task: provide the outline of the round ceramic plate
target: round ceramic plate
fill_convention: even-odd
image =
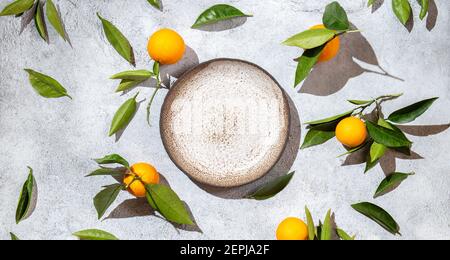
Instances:
[[[197,181],[209,185],[221,187],[234,187],[249,183],[258,179],[266,174],[276,163],[280,157],[287,143],[289,127],[289,106],[287,98],[278,83],[265,71],[256,65],[244,61],[227,59],[218,59],[201,64],[181,77],[174,85],[169,92],[162,107],[160,123],[162,140],[169,155],[176,165],[184,172]]]

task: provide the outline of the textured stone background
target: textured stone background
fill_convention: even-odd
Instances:
[[[287,0],[242,0],[226,1],[255,16],[232,30],[219,30],[234,24],[225,24],[207,31],[191,30],[190,26],[202,11],[218,1],[164,0],[164,13],[150,8],[145,0],[84,0],[70,1],[56,1],[60,5],[73,45],[73,50],[50,29],[51,45],[47,45],[38,36],[32,25],[22,35],[18,35],[19,20],[8,17],[0,17],[0,220],[0,239],[7,239],[10,231],[25,239],[72,239],[71,233],[85,228],[100,228],[110,231],[123,239],[273,239],[277,224],[287,216],[304,216],[303,206],[307,203],[316,218],[323,218],[327,208],[335,211],[338,224],[361,239],[390,239],[395,238],[375,224],[351,209],[350,204],[361,201],[372,201],[371,196],[384,175],[379,166],[366,176],[362,175],[364,165],[341,166],[346,158],[336,158],[344,149],[333,141],[325,145],[299,152],[294,148],[290,154],[295,162],[287,167],[297,171],[292,183],[274,199],[262,202],[234,199],[241,191],[215,191],[199,187],[174,166],[163,148],[156,123],[164,95],[159,95],[154,106],[153,127],[147,127],[143,106],[118,143],[106,136],[114,112],[126,98],[113,93],[116,83],[107,79],[111,74],[131,68],[105,41],[96,12],[115,23],[129,38],[136,51],[138,68],[147,68],[150,64],[146,51],[147,36],[160,27],[171,27],[183,35],[191,49],[182,65],[165,69],[175,75],[196,63],[219,57],[239,58],[253,62],[268,70],[283,86],[298,109],[301,122],[348,110],[350,106],[343,101],[349,98],[368,98],[390,93],[404,92],[405,96],[384,106],[386,112],[422,99],[435,96],[441,97],[426,115],[416,121],[415,125],[437,125],[450,123],[449,58],[449,1],[433,0],[437,6],[427,24],[416,17],[419,9],[416,1],[412,1],[415,16],[414,27],[411,33],[397,22],[387,0],[373,15],[365,0],[341,0],[352,22],[362,30],[362,35],[356,34],[343,40],[343,50],[336,60],[318,67],[299,93],[292,89],[295,63],[291,60],[300,54],[298,50],[280,45],[282,40],[321,21],[321,14],[327,1]],[[417,173],[393,193],[374,201],[390,212],[400,224],[403,239],[450,239],[450,198],[449,159],[450,131],[444,131],[447,126],[436,127],[410,127],[409,132],[422,135],[433,134],[427,137],[409,136],[414,142],[414,151],[425,158],[421,160],[396,159],[397,171],[413,171]],[[203,233],[176,229],[162,219],[152,216],[142,202],[133,200],[127,193],[122,193],[111,209],[116,209],[108,220],[98,221],[91,200],[101,186],[112,183],[108,178],[82,178],[97,166],[89,159],[114,152],[120,153],[131,161],[152,161],[183,199],[188,203]],[[15,208],[21,186],[27,175],[27,165],[34,167],[39,189],[38,203],[34,215],[19,225],[14,224]],[[52,75],[65,86],[74,99],[45,100],[32,91],[23,68],[31,68]],[[377,65],[403,81],[368,71],[373,70],[381,72]],[[383,162],[385,170],[392,169],[393,159]],[[151,95],[151,88],[142,88],[142,97]],[[1,1],[0,9],[8,2]]]

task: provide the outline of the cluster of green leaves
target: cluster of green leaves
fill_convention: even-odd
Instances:
[[[161,184],[145,184],[147,201],[152,208],[163,216],[167,220],[173,223],[187,225],[194,225],[194,222],[184,204],[178,196],[169,186]],[[117,154],[112,154],[96,160],[94,161],[101,167],[85,177],[100,176],[110,176],[118,178],[122,178],[129,174],[133,174],[129,163],[121,156]],[[94,197],[93,202],[98,214],[98,218],[101,219],[107,210],[117,198],[117,197],[121,191],[128,190],[124,183],[116,183],[114,184],[108,185]],[[109,168],[103,166],[105,165],[115,165],[121,165],[121,168]]]
[[[327,43],[340,35],[349,32],[351,28],[346,11],[342,7],[339,3],[335,1],[327,5],[323,17],[323,23],[326,28],[320,29],[309,29],[293,36],[283,42],[284,45],[302,48],[304,51],[303,55],[297,59],[298,63],[295,78],[294,87],[297,87],[302,81],[306,79],[317,62]]]
[[[252,17],[252,15],[246,14],[240,10],[232,6],[225,4],[219,4],[211,7],[202,12],[195,22],[191,28],[196,29],[200,28],[204,26],[217,23],[223,21],[241,17]]]
[[[43,40],[49,43],[49,37],[45,18],[44,13],[45,13],[48,21],[60,36],[71,45],[70,40],[68,35],[65,29],[60,13],[58,9],[55,5],[52,0],[16,0],[9,4],[0,12],[0,16],[12,16],[21,17],[22,21],[22,26],[20,32],[21,32],[34,20],[36,28],[39,34]],[[43,11],[45,6],[45,12]]]
[[[318,227],[314,224],[314,220],[308,207],[305,207],[305,211],[307,223],[308,231],[308,239],[311,240],[355,240],[355,236],[351,236],[341,228],[338,228],[334,222],[334,214],[332,214],[331,210],[328,211],[323,222],[320,219]]]
[[[412,15],[412,9],[409,0],[392,0],[392,8],[399,21],[404,25],[411,19]],[[428,13],[430,0],[417,0],[421,7],[420,13],[419,14],[419,18],[422,20],[426,17]],[[376,0],[369,0],[368,2],[368,6],[373,6],[371,5],[375,4]]]

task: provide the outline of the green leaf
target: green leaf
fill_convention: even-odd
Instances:
[[[32,8],[33,4],[34,4],[34,0],[17,0],[9,4],[0,12],[0,16],[18,15],[23,13],[31,8]]]
[[[114,168],[103,168],[103,167],[101,168],[96,170],[84,177],[101,176],[107,176],[120,177],[126,174],[126,169]]]
[[[392,191],[396,188],[405,180],[410,176],[415,174],[413,173],[401,173],[395,172],[397,173],[393,173],[384,179],[379,186],[376,191],[374,197],[375,198],[382,196]]]
[[[338,156],[338,158],[340,157],[354,153],[360,150],[365,147],[368,143],[369,142],[366,142],[361,145],[357,147],[350,149],[346,152]]]
[[[155,61],[153,65],[153,72],[154,76],[158,78],[160,73],[160,63],[156,61]]]
[[[370,171],[372,169],[378,164],[379,160],[377,160],[373,162],[371,161],[370,154],[369,154],[367,159],[365,168],[364,173],[366,173]]]
[[[323,144],[335,137],[335,131],[329,131],[323,130],[316,128],[311,128],[306,135],[303,143],[300,149],[304,149]]]
[[[135,66],[135,58],[133,49],[127,38],[121,33],[119,29],[110,22],[102,17],[97,13],[97,15],[101,21],[103,26],[103,29],[107,38],[110,43],[118,53],[132,65]]]
[[[387,147],[381,144],[375,142],[371,145],[370,152],[370,162],[373,163],[374,163],[384,156],[386,152],[387,148]]]
[[[119,164],[125,166],[123,167],[129,168],[130,166],[128,162],[121,156],[117,154],[110,154],[112,155],[108,155],[102,158],[96,159],[94,159],[94,161],[101,165],[108,164]]]
[[[107,187],[96,195],[93,200],[94,204],[95,207],[98,214],[98,219],[102,218],[106,211],[116,199],[118,195],[123,189],[124,188],[122,184],[115,184]]]
[[[375,0],[369,0],[368,3],[369,8],[371,6],[375,3]]]
[[[339,3],[335,1],[331,3],[326,7],[323,18],[323,24],[324,24],[326,28],[333,30],[341,31],[345,31],[349,29],[350,28],[350,24],[346,12]]]
[[[147,200],[151,207],[160,213],[164,217],[169,221],[178,224],[195,225],[189,214],[184,204],[175,192],[169,187],[165,185],[157,184],[147,184],[146,187],[147,192],[146,194]]]
[[[326,216],[322,227],[321,230],[320,240],[324,240],[327,241],[332,239],[332,235],[333,229],[331,221],[331,210],[329,210]]]
[[[43,97],[48,98],[54,98],[67,97],[71,98],[67,93],[67,91],[59,82],[52,78],[48,76],[35,71],[30,69],[24,69],[29,75],[29,79],[30,83],[37,93]]]
[[[292,172],[288,174],[280,177],[271,182],[264,185],[257,190],[257,191],[250,195],[246,197],[246,198],[258,200],[265,200],[273,197],[283,190],[289,183],[294,175],[295,173],[296,172]]]
[[[96,229],[91,229],[87,230],[79,231],[75,233],[72,234],[82,240],[104,241],[109,241],[120,240],[115,236],[105,231]]]
[[[418,1],[421,6],[421,11],[419,16],[422,21],[426,16],[428,14],[429,8],[429,0],[418,0]]]
[[[312,216],[306,205],[305,208],[305,212],[307,221],[308,233],[309,240],[314,240],[315,238],[315,230],[316,230]]]
[[[318,125],[322,124],[327,123],[338,121],[346,117],[348,117],[353,114],[354,110],[352,110],[335,116],[319,120],[307,122],[304,124],[311,125]]]
[[[47,0],[46,3],[46,12],[47,18],[53,27],[61,37],[62,38],[66,41],[68,40],[68,39],[61,16],[59,12],[54,4],[52,0]]]
[[[305,49],[312,49],[323,45],[334,38],[336,35],[336,31],[331,30],[327,29],[311,29],[295,35],[283,42],[284,45],[298,47]]]
[[[389,213],[388,214],[385,210],[378,206],[368,202],[365,202],[361,203],[352,205],[352,208],[374,221],[386,230],[394,235],[399,234],[400,228],[396,222]]]
[[[10,236],[12,241],[16,241],[20,240],[14,233],[10,232]]]
[[[300,84],[303,80],[305,80],[310,73],[312,69],[317,62],[325,46],[326,45],[323,45],[312,49],[306,50],[305,51],[298,61],[298,65],[296,71],[294,88]]]
[[[29,212],[31,204],[32,204],[33,196],[33,189],[35,185],[35,180],[33,174],[33,169],[30,167],[28,167],[29,171],[29,175],[28,175],[27,179],[23,185],[20,195],[15,217],[16,223],[18,224],[23,220],[28,217],[29,217],[30,212]]]
[[[400,22],[404,25],[406,25],[406,24],[410,18],[412,10],[410,4],[408,0],[392,0],[392,6],[393,10]]]
[[[129,90],[139,85],[145,81],[128,80],[121,80],[120,84],[119,85],[115,91],[116,93]]]
[[[416,103],[406,107],[394,112],[388,118],[389,121],[400,124],[407,123],[414,121],[415,119],[419,117],[427,111],[438,98],[439,97],[434,97],[436,98],[427,99]]]
[[[232,6],[224,4],[219,4],[211,7],[206,10],[198,17],[196,21],[192,27],[194,29],[199,28],[205,25],[216,23],[222,21],[231,19],[239,17],[249,17],[253,16],[244,13],[238,9]]]
[[[370,104],[374,102],[373,100],[348,100],[348,102],[352,103],[350,104],[359,105],[365,105]]]
[[[154,76],[155,76],[153,72],[146,70],[136,70],[132,71],[126,71],[118,73],[110,77],[110,79],[130,80],[135,81],[144,81]]]
[[[34,19],[37,30],[40,36],[45,42],[49,43],[49,38],[47,28],[44,17],[43,8],[43,2],[39,1],[38,0],[38,5],[36,9],[36,14]]]
[[[375,142],[386,146],[390,148],[411,147],[412,144],[405,136],[398,132],[375,124],[369,121],[366,122],[366,123],[369,134]]]
[[[162,8],[160,0],[148,0],[148,3],[154,7],[159,10],[161,10],[161,6]]]
[[[343,230],[339,228],[336,229],[338,230],[336,230],[339,237],[343,240],[347,241],[351,241],[356,240],[354,239],[356,238],[351,236]]]
[[[122,130],[128,126],[135,114],[137,109],[137,104],[136,100],[137,96],[140,93],[137,93],[134,97],[126,101],[117,111],[112,121],[109,133],[109,136],[111,136],[118,132],[118,131]]]

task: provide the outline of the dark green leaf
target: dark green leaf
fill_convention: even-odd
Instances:
[[[33,196],[33,191],[35,184],[35,180],[33,174],[33,169],[29,167],[28,166],[29,171],[29,175],[28,175],[27,179],[23,185],[20,195],[18,205],[16,211],[15,219],[17,224],[19,223],[23,220],[28,217],[31,212],[29,212],[31,204],[32,204]]]
[[[410,4],[408,0],[392,0],[392,6],[393,10],[400,22],[404,25],[406,25],[406,24],[410,18],[412,10]]]
[[[147,195],[146,195],[148,203],[157,211],[164,217],[169,221],[179,224],[194,225],[194,223],[189,214],[189,213],[184,204],[175,192],[169,187],[165,185],[157,184],[150,184],[146,185]]]
[[[369,142],[366,142],[361,145],[357,147],[350,149],[346,152],[338,156],[339,157],[340,157],[354,153],[364,148],[368,143]]]
[[[427,99],[411,105],[394,112],[388,118],[389,121],[400,124],[412,122],[413,121],[420,116],[425,113],[438,98],[437,97],[435,98]]]
[[[320,240],[324,240],[325,241],[330,240],[332,239],[332,235],[333,229],[331,221],[331,210],[328,211],[323,224],[321,230]]]
[[[384,179],[379,186],[376,191],[374,197],[375,198],[382,196],[392,191],[396,188],[405,180],[410,176],[415,174],[413,173],[401,173],[395,172],[397,173],[393,173]]]
[[[46,0],[46,12],[47,18],[52,26],[63,39],[67,41],[68,39],[61,16],[59,12],[54,4],[52,0]]]
[[[350,24],[348,19],[347,14],[340,4],[339,3],[335,1],[327,5],[323,18],[323,24],[324,24],[326,28],[333,30],[344,31],[348,30],[350,28]]]
[[[326,123],[334,122],[335,121],[339,121],[344,118],[347,117],[348,117],[353,114],[354,110],[352,110],[347,112],[346,112],[342,114],[331,117],[324,119],[313,121],[307,122],[304,124],[311,125],[318,125]]]
[[[9,4],[0,12],[0,16],[18,15],[23,13],[31,8],[32,8],[33,4],[34,4],[34,0],[17,0]]]
[[[30,69],[24,69],[29,75],[29,79],[30,83],[37,93],[43,97],[50,98],[68,97],[71,98],[67,93],[67,91],[59,82],[52,78],[48,76],[35,71]]]
[[[14,233],[10,232],[10,236],[12,241],[16,241],[20,240]]]
[[[125,175],[127,170],[124,168],[101,168],[94,171],[85,177],[100,176],[107,176],[120,177],[124,175]]]
[[[82,240],[104,241],[109,241],[120,240],[115,236],[105,231],[96,229],[88,229],[90,230],[85,230],[74,233],[73,235],[77,237]]]
[[[121,156],[117,154],[111,154],[99,159],[95,159],[95,163],[96,162],[99,164],[118,164],[122,165],[127,168],[131,167],[130,166],[128,162]]]
[[[336,230],[339,237],[343,240],[347,241],[351,241],[355,240],[355,237],[350,236],[350,235],[343,230],[339,228]]]
[[[39,1],[38,4],[36,11],[35,20],[35,24],[38,32],[41,37],[45,42],[49,43],[49,38],[46,23],[44,18],[43,7],[43,2]]]
[[[373,139],[374,141],[378,143],[386,146],[390,148],[407,147],[411,147],[412,144],[405,136],[398,132],[378,125],[376,125],[369,121],[366,122],[369,134]]]
[[[311,29],[295,35],[283,42],[284,45],[298,47],[305,49],[312,49],[323,45],[334,38],[336,35],[336,31],[331,30],[327,29]]]
[[[250,199],[261,200],[265,200],[273,197],[283,190],[289,183],[295,173],[296,172],[292,172],[288,174],[280,177],[269,183],[268,183],[261,187],[260,187],[256,192],[246,197]]]
[[[137,104],[136,100],[137,96],[140,93],[137,93],[134,97],[126,101],[117,111],[112,121],[109,133],[109,136],[111,136],[127,127],[133,118],[136,112],[137,108]]]
[[[309,240],[314,240],[315,238],[315,230],[316,230],[312,216],[306,205],[305,207],[305,211],[307,222],[308,230],[308,234]]]
[[[110,79],[130,80],[137,81],[144,81],[154,76],[155,76],[153,72],[146,70],[136,70],[132,71],[127,71],[121,72],[110,77]]]
[[[93,199],[95,208],[96,208],[98,215],[98,219],[101,219],[106,211],[116,199],[118,195],[123,189],[123,185],[119,184],[115,184],[109,186],[97,194]]]
[[[308,132],[305,137],[305,139],[301,147],[301,149],[305,149],[311,147],[326,143],[326,142],[335,137],[335,132],[333,131],[326,131],[315,128],[311,128]]]
[[[192,27],[193,29],[202,27],[202,26],[215,23],[222,21],[231,19],[239,17],[252,17],[244,13],[238,9],[232,6],[224,4],[218,4],[220,5],[215,5],[211,7],[206,10],[198,17],[196,21]]]
[[[429,0],[418,0],[418,1],[421,6],[420,19],[423,20],[427,14],[429,9]]]
[[[389,232],[393,234],[394,235],[399,234],[400,228],[396,222],[389,213],[388,214],[385,210],[378,206],[368,202],[365,202],[361,203],[352,205],[353,209],[364,215],[374,221]]]
[[[298,86],[303,80],[305,80],[310,73],[312,69],[317,62],[325,46],[326,45],[323,45],[312,49],[306,50],[305,51],[298,61],[298,65],[296,70],[295,81],[294,87]]]
[[[148,0],[149,3],[154,7],[159,10],[161,10],[161,4],[160,0]]]
[[[118,53],[132,65],[135,66],[135,58],[133,49],[127,38],[121,33],[119,29],[110,22],[102,17],[97,13],[97,15],[101,21],[103,26],[103,29],[108,40]]]

